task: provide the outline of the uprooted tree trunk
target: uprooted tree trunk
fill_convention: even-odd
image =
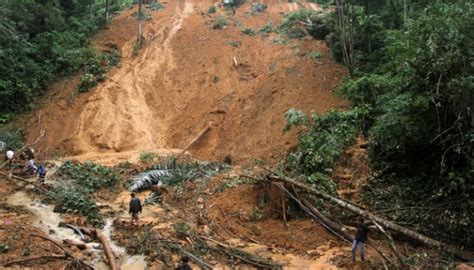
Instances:
[[[320,191],[294,180],[272,175],[267,176],[267,180],[283,182],[290,184],[316,196],[329,201],[341,207],[380,224],[385,227],[417,241],[431,247],[439,248],[460,258],[468,261],[473,260],[473,256],[471,253],[463,251],[433,239],[407,228],[401,226],[390,221],[375,215],[356,206],[343,200]]]
[[[99,230],[95,230],[95,233],[97,237],[101,243],[105,254],[109,264],[111,270],[118,270],[117,264],[115,258],[115,256],[105,235]]]
[[[345,241],[351,243],[354,239],[354,237],[346,232],[343,228],[343,226],[333,221],[326,217],[307,200],[303,198],[301,199],[292,195],[280,182],[281,185],[275,185],[280,188],[285,192],[287,192],[290,197],[298,203],[303,210],[317,222],[321,224],[324,227],[331,233]],[[384,269],[389,270],[385,262],[386,261],[393,265],[393,262],[382,252],[375,246],[368,243],[366,244],[374,249],[381,258],[383,263]]]

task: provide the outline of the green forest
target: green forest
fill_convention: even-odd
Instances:
[[[68,76],[74,74],[89,63],[97,61],[98,54],[93,47],[88,46],[90,39],[97,31],[106,26],[110,15],[131,4],[132,1],[121,0],[99,1],[80,0],[76,1],[68,0],[47,0],[43,1],[27,0],[3,0],[0,5],[0,124],[4,123],[17,112],[23,112],[30,109],[35,99],[40,98],[49,85],[60,77]]]
[[[199,25],[214,33],[221,33],[227,28],[240,27],[241,40],[228,38],[234,52],[244,47],[245,39],[274,34],[282,42],[271,46],[286,46],[289,40],[315,39],[328,45],[331,60],[347,70],[347,74],[334,93],[349,104],[346,109],[332,109],[324,113],[306,113],[294,106],[278,117],[285,118],[284,132],[297,131],[296,146],[270,170],[271,174],[290,179],[335,197],[338,183],[331,178],[335,165],[346,150],[360,140],[364,129],[369,133],[363,145],[369,156],[371,176],[363,186],[358,203],[377,215],[463,251],[474,250],[474,2],[467,0],[309,0],[275,1],[280,3],[317,4],[329,13],[306,8],[281,14],[281,23],[270,22],[260,31],[238,25],[240,21],[231,19],[239,8],[255,1],[218,1],[199,15],[208,21]],[[81,76],[76,92],[83,93],[107,79],[107,72],[121,61],[119,49],[104,53],[97,49],[92,41],[94,35],[107,28],[114,16],[135,6],[140,1],[124,0],[0,0],[0,144],[3,148],[22,149],[22,133],[11,128],[22,115],[33,112],[52,84],[69,76]],[[133,169],[127,167],[110,169],[93,163],[79,163],[67,161],[60,171],[65,178],[78,179],[73,183],[87,190],[81,193],[74,188],[55,193],[63,202],[63,208],[74,209],[77,201],[86,200],[86,206],[74,211],[102,225],[105,219],[94,201],[94,192],[104,187],[125,188],[131,181],[118,185],[123,174],[132,179],[131,175],[147,170],[155,173],[155,179],[143,173],[137,182],[147,184],[143,189],[152,189],[165,174],[181,193],[187,190],[183,182],[205,176],[209,178],[226,166],[207,167],[192,163],[188,172],[183,173],[173,158],[168,168],[152,164],[160,155],[150,152],[140,152],[140,160],[147,165]],[[321,212],[342,224],[350,223],[355,214],[343,211],[335,211],[333,206],[313,197],[320,204]],[[242,13],[248,18],[267,11],[274,1],[265,4],[251,5],[257,11]],[[237,175],[218,192],[253,181]],[[178,158],[195,142],[212,129],[210,123],[208,128],[179,153]],[[139,39],[135,45],[133,59],[148,40]],[[255,206],[252,221],[262,219],[261,209]],[[248,68],[232,55],[233,68]],[[199,246],[205,240],[184,234],[184,243],[188,236]],[[306,57],[318,62],[322,56],[320,51]],[[226,79],[212,74],[214,86]],[[167,10],[169,3],[160,0],[159,11]],[[135,19],[154,20],[153,15],[129,17]],[[219,107],[214,115],[226,115]],[[247,80],[255,79],[254,73],[250,71]],[[178,171],[178,180],[173,178],[173,170]],[[92,176],[91,187],[86,185]],[[193,187],[200,192],[205,189]],[[446,256],[446,261],[455,258]]]
[[[347,112],[334,111],[324,115],[307,116],[298,111],[290,110],[286,115],[289,126],[303,126],[309,131],[300,133],[298,150],[289,156],[288,161],[292,168],[312,181],[325,183],[329,186],[327,176],[333,163],[345,148],[351,144],[361,127],[361,121],[366,118],[371,126],[368,147],[375,177],[365,188],[364,201],[393,219],[417,228],[429,235],[441,237],[450,242],[472,248],[474,244],[474,201],[472,197],[474,193],[474,30],[474,5],[469,1],[366,1],[336,1],[339,12],[326,17],[329,32],[326,38],[335,59],[346,65],[351,74],[339,89],[339,94],[351,101],[355,109]]]

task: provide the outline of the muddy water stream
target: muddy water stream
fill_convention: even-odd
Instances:
[[[49,235],[52,238],[57,240],[70,239],[75,239],[80,240],[80,236],[76,235],[71,229],[59,227],[58,224],[63,220],[60,214],[54,212],[54,206],[45,204],[31,198],[26,192],[19,191],[9,196],[6,203],[17,206],[23,206],[33,213],[32,220],[32,225],[39,228]],[[123,247],[118,246],[111,238],[110,236],[113,229],[113,221],[109,217],[106,222],[103,232],[108,239],[112,249],[119,260],[119,265],[122,270],[141,270],[146,268],[147,264],[144,256],[130,256]],[[108,265],[105,262],[101,261],[102,254],[102,250],[96,248],[100,243],[87,243],[87,249],[92,253],[92,258],[91,263],[95,265],[96,269],[103,270],[109,269]]]

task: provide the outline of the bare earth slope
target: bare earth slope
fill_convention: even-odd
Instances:
[[[125,11],[113,19],[110,27],[97,35],[93,44],[100,49],[111,43],[118,45],[122,55],[122,65],[110,72],[107,80],[86,94],[74,94],[78,78],[69,78],[54,85],[37,117],[31,117],[28,133],[30,139],[36,137],[42,127],[48,130],[40,150],[49,154],[70,155],[82,160],[88,159],[109,163],[136,159],[141,151],[162,151],[166,149],[181,149],[211,122],[213,128],[188,151],[198,159],[220,160],[228,154],[237,162],[254,158],[274,160],[282,155],[295,144],[295,134],[282,132],[285,122],[283,116],[288,108],[295,107],[308,112],[323,112],[329,109],[346,105],[343,101],[333,96],[332,91],[346,74],[344,68],[331,60],[329,51],[323,41],[310,39],[291,41],[287,44],[275,44],[278,34],[264,36],[257,33],[251,37],[240,32],[244,28],[251,28],[256,32],[271,21],[275,25],[279,24],[283,13],[300,8],[296,5],[274,1],[269,2],[269,9],[263,14],[249,15],[250,3],[240,7],[234,16],[219,9],[217,14],[207,15],[207,9],[217,1],[168,1],[163,11],[146,10],[153,18],[144,22],[145,45],[136,57],[131,56],[136,38],[136,21],[131,16],[136,8]],[[229,25],[223,30],[212,30],[212,23],[218,15],[226,16]],[[323,57],[317,61],[306,56],[311,51],[320,51]],[[241,41],[241,46],[236,48],[227,43]]]

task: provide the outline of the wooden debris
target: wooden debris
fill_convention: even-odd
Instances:
[[[74,260],[80,264],[84,267],[88,269],[94,269],[94,267],[83,260],[79,258],[63,247],[62,248],[61,244],[52,239],[51,238],[35,234],[31,234],[30,236],[40,238],[50,242],[55,246],[64,252],[65,256],[72,258]]]

